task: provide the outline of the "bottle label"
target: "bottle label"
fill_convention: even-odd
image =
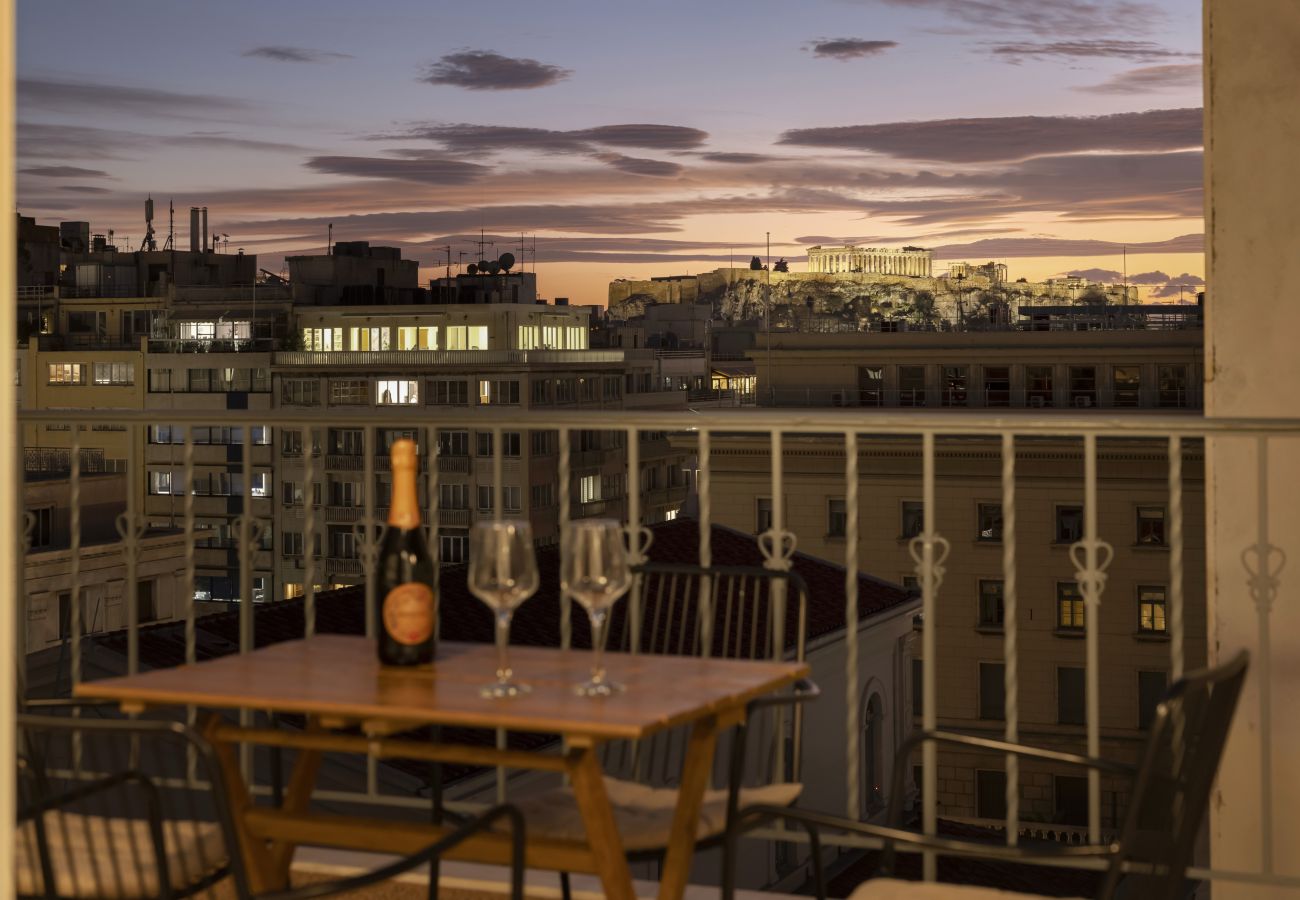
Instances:
[[[417,645],[429,639],[434,629],[434,597],[430,586],[417,582],[409,582],[400,585],[389,591],[383,601],[382,616],[385,629],[394,640],[404,645]]]

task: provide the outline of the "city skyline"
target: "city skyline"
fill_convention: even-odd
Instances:
[[[153,194],[163,236],[168,197],[179,207],[178,238],[188,247],[185,207],[207,205],[214,229],[276,269],[284,253],[322,251],[328,238],[395,244],[422,264],[422,278],[441,274],[450,242],[454,264],[482,228],[518,256],[518,234],[536,240],[544,291],[600,303],[609,279],[705,271],[764,251],[764,232],[772,231],[772,258],[802,259],[804,246],[817,243],[925,244],[942,259],[1007,259],[1014,277],[1040,278],[1071,271],[1123,273],[1122,246],[1130,245],[1127,276],[1175,298],[1202,278],[1199,11],[1174,2],[1027,3],[1022,0],[828,0],[792,7],[777,3],[608,9],[574,1],[536,9],[503,2],[494,14],[397,2],[360,14],[337,2],[183,9],[132,3],[94,9],[56,2],[20,5],[19,210],[43,221],[83,217],[140,245],[145,195]]]

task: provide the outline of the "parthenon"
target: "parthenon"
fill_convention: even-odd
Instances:
[[[897,275],[919,277],[932,277],[932,254],[930,250],[917,247],[905,247],[901,249],[866,248],[849,245],[828,247],[818,245],[808,249],[808,271],[827,273],[859,273]]]

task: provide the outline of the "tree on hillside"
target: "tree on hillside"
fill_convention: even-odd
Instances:
[[[780,258],[773,266],[773,271],[778,272],[788,272],[789,270],[787,261],[783,258]]]
[[[761,259],[757,256],[753,256],[749,266],[750,270],[763,270],[763,265]]]

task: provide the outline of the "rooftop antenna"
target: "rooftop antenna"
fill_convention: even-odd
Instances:
[[[148,196],[145,205],[146,233],[140,248],[141,250],[152,251],[156,250],[155,230],[153,226],[154,210],[153,202],[151,196]]]
[[[332,255],[332,232],[333,224],[329,222],[327,232],[327,255]]]
[[[169,249],[174,251],[174,199],[169,198],[169,224],[167,241],[164,249]]]

